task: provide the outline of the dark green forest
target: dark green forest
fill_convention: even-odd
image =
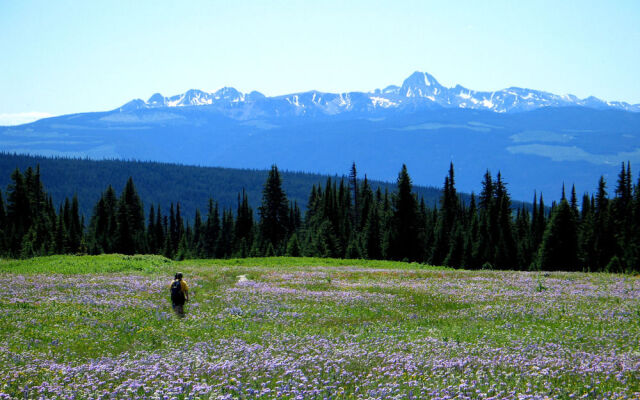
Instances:
[[[26,258],[40,255],[76,253],[156,253],[175,259],[196,258],[219,258],[278,255],[403,260],[462,268],[630,272],[638,271],[640,252],[640,181],[633,185],[630,164],[623,163],[611,197],[604,178],[600,178],[596,194],[583,194],[580,202],[573,188],[567,195],[563,186],[561,200],[546,208],[542,195],[533,197],[533,207],[513,207],[504,179],[499,172],[495,177],[488,171],[484,175],[481,192],[465,203],[456,189],[453,163],[445,177],[438,206],[430,205],[414,191],[408,169],[403,165],[393,191],[374,186],[365,178],[360,180],[354,163],[347,178],[327,178],[322,184],[313,184],[307,195],[304,214],[298,201],[290,198],[285,189],[283,176],[275,165],[268,173],[261,190],[261,200],[255,212],[246,191],[238,192],[234,207],[223,206],[214,198],[209,198],[202,210],[196,208],[192,221],[185,218],[184,206],[180,202],[170,203],[169,208],[151,203],[147,213],[132,177],[128,178],[122,190],[118,191],[106,183],[87,220],[81,215],[78,197],[67,198],[57,206],[42,184],[41,166],[13,170],[6,193],[0,193],[0,253],[5,256]]]
[[[144,201],[145,213],[149,213],[151,204],[160,205],[164,209],[168,209],[171,203],[180,202],[184,219],[193,222],[196,208],[206,207],[209,198],[213,196],[221,208],[235,208],[238,193],[244,190],[251,202],[257,202],[262,197],[262,187],[268,175],[268,170],[246,170],[227,168],[191,166],[153,162],[113,160],[97,160],[37,156],[0,153],[0,172],[0,188],[6,188],[10,182],[10,174],[17,168],[24,171],[30,166],[40,165],[41,177],[53,199],[53,204],[58,205],[67,198],[78,197],[80,214],[89,219],[94,207],[108,183],[120,194],[128,178],[132,176],[139,194]],[[280,171],[283,179],[283,187],[289,199],[298,203],[304,210],[311,187],[322,183],[327,179],[326,175],[295,172]],[[436,205],[440,196],[440,188],[418,186],[413,189],[429,205]],[[370,181],[372,188],[393,191],[394,183]],[[463,201],[469,202],[469,194],[463,194]]]

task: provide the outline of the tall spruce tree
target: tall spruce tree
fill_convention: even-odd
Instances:
[[[353,161],[349,176],[349,186],[351,194],[353,201],[353,206],[351,210],[352,222],[353,227],[358,228],[360,224],[360,200],[358,184],[357,179],[357,174],[356,165]]]
[[[233,249],[233,236],[234,220],[232,211],[230,210],[223,210],[222,224],[221,226],[220,237],[218,241],[218,247],[216,253],[216,258],[228,258],[231,256]]]
[[[6,214],[3,197],[1,190],[0,192],[0,255],[6,254],[7,248],[7,233]]]
[[[8,188],[7,197],[7,223],[9,254],[13,256],[19,256],[22,245],[22,238],[28,232],[32,220],[30,204],[26,186],[23,176],[17,168],[11,175],[11,182]]]
[[[254,224],[253,217],[253,211],[249,204],[248,197],[244,189],[239,195],[233,236],[234,238],[234,250],[235,254],[241,257],[246,257],[249,253],[253,240],[253,228]]]
[[[220,233],[220,221],[218,204],[216,203],[210,197],[208,205],[208,210],[207,219],[204,230],[203,249],[204,256],[207,258],[211,258],[215,257]]]
[[[153,204],[151,204],[149,212],[148,222],[146,232],[147,238],[146,240],[148,252],[151,254],[157,254],[158,250],[158,247],[155,235],[156,230],[155,227],[156,218],[155,215],[155,209]]]
[[[539,252],[539,265],[542,270],[566,270],[573,271],[578,270],[579,265],[577,256],[578,246],[577,228],[575,217],[570,205],[565,198],[555,207],[551,215],[549,223],[546,228],[541,246]]]
[[[138,195],[132,178],[130,177],[127,182],[119,200],[116,217],[117,223],[116,242],[116,251],[126,254],[132,254],[144,252],[145,248],[144,235],[145,237],[145,222],[143,205]]]
[[[497,241],[495,245],[495,266],[502,269],[515,268],[517,261],[517,253],[516,246],[513,235],[513,220],[512,215],[511,200],[506,188],[506,184],[503,180],[499,171],[494,185],[495,189],[495,200],[497,215]]]
[[[407,169],[406,165],[403,164],[398,176],[397,183],[397,191],[393,197],[392,228],[389,246],[389,254],[391,258],[399,260],[406,259],[412,261],[416,261],[420,260],[422,255],[421,246],[423,236],[419,224],[418,211],[418,206],[416,197],[412,191],[412,184]]]
[[[455,181],[453,163],[450,163],[448,174],[445,178],[442,196],[441,195],[440,207],[434,233],[434,240],[430,263],[438,265],[444,264],[455,267],[459,267],[463,256],[463,244],[462,229],[457,229],[458,219],[460,211],[459,206],[459,201],[455,185]]]
[[[603,270],[608,264],[615,254],[615,240],[614,236],[610,203],[606,189],[607,187],[605,179],[601,176],[599,181],[595,200],[594,225],[594,236],[595,266],[595,270]]]
[[[378,207],[371,207],[369,210],[369,214],[366,220],[366,224],[364,230],[364,256],[369,259],[382,259],[382,240],[380,228],[380,220]]]
[[[270,244],[276,253],[281,255],[288,232],[288,200],[282,186],[280,175],[278,171],[277,166],[273,165],[271,169],[264,185],[263,192],[262,203],[258,210],[260,217],[259,223],[261,238],[266,249]]]

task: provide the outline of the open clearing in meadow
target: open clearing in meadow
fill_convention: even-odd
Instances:
[[[173,262],[160,256],[50,257],[19,261],[0,261],[0,275],[5,293],[0,297],[0,398],[320,398],[573,398],[639,398],[640,392],[640,279],[633,276],[602,274],[451,270],[414,264],[366,261],[281,258]],[[187,318],[180,320],[172,314],[167,287],[175,271],[181,270],[192,289],[192,301],[186,305]]]

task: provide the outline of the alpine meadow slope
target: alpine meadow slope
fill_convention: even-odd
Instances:
[[[264,169],[275,163],[282,169],[327,174],[343,174],[353,162],[372,179],[394,181],[399,165],[406,164],[417,185],[441,186],[443,170],[452,160],[456,166],[459,189],[466,192],[477,191],[485,169],[502,172],[515,199],[529,201],[536,189],[550,199],[559,198],[562,184],[575,184],[578,192],[592,191],[600,174],[612,184],[622,161],[640,162],[640,105],[548,93],[531,89],[511,88],[493,92],[478,92],[459,86],[447,89],[428,73],[416,72],[406,79],[401,86],[389,86],[369,92],[329,93],[314,91],[267,98],[259,92],[242,93],[232,88],[224,88],[212,93],[195,90],[169,97],[156,93],[146,101],[137,98],[112,111],[66,115],[44,119],[25,125],[0,128],[0,149],[9,152],[55,156],[146,160],[196,165]]]

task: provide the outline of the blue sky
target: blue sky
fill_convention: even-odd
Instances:
[[[156,91],[168,96],[194,88],[211,91],[227,85],[242,91],[256,90],[272,95],[315,89],[325,91],[364,91],[399,83],[415,70],[430,72],[445,86],[459,84],[475,90],[496,90],[511,86],[529,87],[564,94],[640,103],[640,1],[372,1],[198,1],[178,2],[150,1],[18,1],[0,0],[0,126],[39,116],[112,109],[134,98],[147,98]]]

